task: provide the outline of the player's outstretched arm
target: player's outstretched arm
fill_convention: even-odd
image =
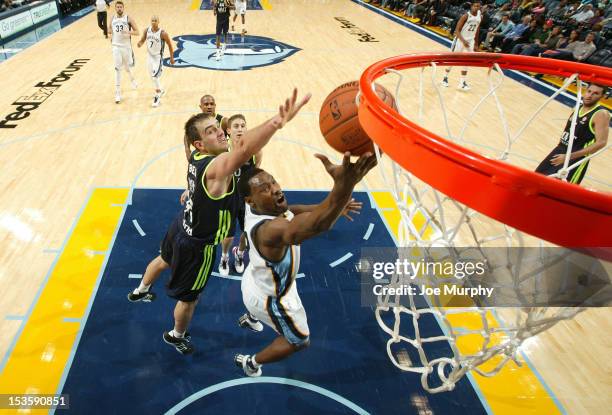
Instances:
[[[363,206],[363,203],[355,201],[356,200],[351,198],[341,213],[341,216],[343,216],[350,221],[354,220],[350,214],[359,214]],[[296,215],[303,213],[311,212],[319,205],[290,205],[289,210]]]
[[[252,129],[249,129],[237,145],[233,147],[231,152],[222,154],[217,157],[208,170],[206,175],[208,180],[221,180],[231,175],[254,155],[260,151],[269,141],[275,132],[291,121],[300,110],[310,99],[311,95],[308,94],[299,100],[297,98],[299,92],[295,88],[291,97],[286,99],[285,103],[279,107],[279,113],[264,123]]]
[[[258,228],[255,236],[258,246],[262,253],[272,259],[277,258],[279,254],[286,246],[298,244],[330,229],[342,213],[349,202],[355,185],[376,165],[377,161],[375,155],[368,153],[362,155],[354,164],[350,160],[350,153],[346,153],[341,165],[333,165],[327,157],[319,154],[315,156],[320,159],[328,172],[334,180],[334,185],[331,191],[325,199],[311,211],[297,215],[290,221],[280,217],[265,223]]]

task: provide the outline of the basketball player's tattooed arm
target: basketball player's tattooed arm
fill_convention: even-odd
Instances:
[[[363,203],[355,201],[355,199],[350,199],[344,209],[340,214],[349,220],[349,221],[353,221],[351,214],[359,214],[363,206]],[[311,212],[319,205],[290,205],[289,210],[296,215],[303,213]]]
[[[603,109],[598,111],[593,117],[593,123],[595,135],[595,142],[591,145],[581,150],[570,153],[570,161],[581,157],[585,157],[595,153],[601,149],[607,146],[609,130],[610,114],[608,110]],[[557,154],[551,158],[551,164],[555,166],[563,165],[566,155],[564,154]]]
[[[173,66],[175,64],[174,55],[174,49],[169,35],[166,31],[162,31],[161,35],[162,39],[168,46],[170,61],[170,62]]]
[[[238,144],[231,151],[220,154],[209,167],[206,175],[207,185],[208,189],[209,181],[223,181],[229,177],[267,144],[276,131],[280,129],[295,117],[295,116],[310,99],[311,95],[309,93],[298,101],[297,96],[297,89],[294,89],[291,98],[287,98],[284,104],[279,107],[279,113],[272,118],[257,127],[248,130]]]
[[[331,191],[325,199],[311,211],[295,215],[293,219],[289,221],[282,217],[266,222],[257,228],[255,237],[258,249],[267,257],[273,260],[281,258],[287,246],[299,244],[305,240],[309,239],[330,229],[337,220],[349,202],[355,185],[377,164],[376,157],[370,153],[365,153],[353,164],[350,160],[350,154],[346,153],[341,165],[333,165],[326,156],[319,154],[315,156],[321,160],[327,172],[334,178],[334,185]]]
[[[469,43],[461,36],[461,32],[464,25],[467,19],[467,14],[464,14],[460,19],[458,23],[457,24],[455,32],[455,37],[460,41],[461,41],[466,48],[469,47]]]

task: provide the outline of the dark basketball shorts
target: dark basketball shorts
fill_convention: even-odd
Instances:
[[[196,300],[204,289],[211,274],[216,256],[216,245],[205,244],[201,239],[191,237],[185,233],[181,225],[182,217],[181,215],[172,222],[161,244],[161,258],[171,266],[171,278],[167,285],[167,295],[174,299],[186,302],[192,302]]]
[[[241,199],[238,206],[236,216],[241,232],[245,232],[245,204],[243,200]],[[234,236],[236,232],[236,221],[233,221],[227,236]]]
[[[216,27],[216,35],[219,36],[223,34],[223,35],[227,35],[227,34],[229,30],[229,13],[225,16],[225,15],[221,16],[217,16]]]
[[[551,175],[557,173],[562,166],[553,166],[550,161],[555,155],[562,154],[566,154],[567,146],[559,145],[548,154],[538,166],[535,171],[545,175]],[[569,170],[567,181],[576,184],[580,184],[586,173],[589,163],[587,162]],[[570,161],[570,165],[579,161],[581,159],[574,159]]]

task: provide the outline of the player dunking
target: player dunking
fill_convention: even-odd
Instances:
[[[215,59],[220,60],[222,55],[225,50],[227,39],[227,35],[229,28],[230,11],[233,7],[233,4],[231,0],[213,0],[213,12],[216,17],[216,48]],[[221,46],[221,36],[223,36],[223,43]]]
[[[161,254],[149,263],[139,287],[127,295],[130,301],[152,301],[155,297],[150,288],[164,270],[171,268],[171,277],[167,287],[167,294],[177,301],[174,311],[174,329],[163,333],[163,340],[182,354],[192,353],[194,349],[191,339],[186,333],[200,295],[207,283],[212,269],[217,245],[226,237],[231,223],[235,218],[238,194],[235,181],[234,172],[265,146],[277,130],[293,119],[310,98],[309,94],[297,102],[297,90],[294,90],[291,98],[279,107],[279,113],[269,120],[246,133],[246,137],[231,152],[227,152],[227,141],[215,118],[203,113],[192,116],[185,125],[185,145],[195,147],[189,158],[189,164],[187,177],[189,194],[183,211],[171,224],[161,246]]]
[[[241,35],[245,35],[247,32],[245,24],[245,17],[247,8],[247,4],[246,0],[235,0],[235,11],[232,22],[231,31],[234,32],[234,25],[239,14],[241,16],[241,20],[242,26]]]
[[[451,48],[451,52],[474,52],[478,51],[479,45],[479,37],[480,25],[482,17],[480,12],[481,4],[480,0],[476,0],[471,3],[470,11],[461,17],[455,29],[455,36]],[[467,68],[462,68],[460,82],[458,88],[465,91],[470,89],[466,80],[467,72]],[[448,78],[451,68],[447,67],[445,71],[445,75],[442,82],[442,86],[447,87],[449,86]]]
[[[609,129],[610,115],[608,110],[598,103],[607,93],[607,87],[595,84],[590,84],[583,97],[583,105],[579,108],[577,121],[575,127],[573,143],[571,144],[568,167],[578,162],[587,156],[595,153],[607,145]],[[573,116],[572,113],[567,122],[563,134],[559,143],[537,167],[536,172],[548,175],[556,174],[564,165],[568,150],[570,133]],[[567,181],[576,184],[580,184],[585,175],[589,162],[589,160],[568,171]]]
[[[244,252],[247,245],[247,241],[244,222],[245,218],[245,204],[244,199],[240,195],[238,204],[237,219],[241,231],[239,245],[232,248],[232,252],[234,259],[234,267],[238,273],[244,272]],[[241,114],[237,114],[230,117],[228,121],[228,130],[230,149],[239,144],[247,130],[246,118]],[[229,251],[234,238],[236,221],[234,221],[227,238],[222,243],[222,252],[219,267],[219,273],[223,276],[229,275]],[[262,152],[260,151],[250,159],[239,169],[235,173],[236,178],[240,183],[240,177],[248,171],[261,165],[262,159]]]
[[[165,92],[160,82],[163,66],[164,45],[168,45],[171,64],[174,64],[174,52],[171,40],[167,32],[159,27],[159,18],[155,14],[151,19],[151,26],[145,30],[138,44],[139,49],[146,40],[148,55],[148,71],[154,85],[155,91],[152,106],[158,108],[161,97]]]
[[[131,44],[131,35],[138,36],[139,31],[134,20],[130,17],[124,14],[124,5],[123,1],[119,0],[115,2],[115,14],[111,20],[109,28],[111,35],[112,48],[114,61],[116,86],[115,101],[118,104],[121,100],[121,69],[125,69],[128,73],[133,87],[137,88],[137,83],[132,72],[132,68],[135,64],[134,55]]]
[[[289,206],[280,186],[270,174],[258,168],[246,172],[240,181],[239,188],[250,208],[247,212],[245,224],[248,237],[250,262],[242,278],[241,288],[244,304],[249,312],[239,319],[240,326],[257,331],[256,323],[260,320],[280,334],[272,343],[254,355],[235,355],[234,362],[249,376],[261,376],[263,364],[279,361],[309,345],[309,330],[305,311],[297,291],[295,279],[300,265],[300,243],[330,229],[343,212],[360,210],[361,206],[350,199],[355,186],[376,164],[376,157],[370,153],[363,154],[354,164],[350,162],[349,153],[345,153],[342,165],[333,165],[324,155],[317,155],[334,181],[334,186],[324,201],[317,205],[309,206]]]

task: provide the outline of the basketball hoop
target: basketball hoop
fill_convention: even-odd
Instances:
[[[376,144],[381,173],[397,204],[401,217],[398,232],[398,246],[403,247],[420,247],[427,251],[435,247],[450,247],[453,257],[461,257],[464,251],[457,249],[459,234],[464,231],[478,250],[500,240],[507,246],[523,246],[527,234],[558,246],[576,249],[596,258],[612,262],[612,194],[570,184],[564,180],[568,170],[602,153],[605,148],[572,166],[567,158],[557,177],[548,177],[505,162],[512,147],[537,115],[572,83],[577,82],[578,89],[574,113],[578,114],[582,82],[593,82],[612,87],[612,69],[584,64],[524,56],[483,53],[427,53],[387,58],[368,67],[360,78],[359,119],[363,128]],[[421,374],[422,386],[432,393],[451,390],[459,379],[472,369],[485,377],[497,374],[510,359],[518,363],[516,352],[524,340],[550,327],[560,320],[572,318],[584,308],[523,307],[515,310],[518,315],[503,328],[490,325],[492,307],[474,305],[447,309],[439,298],[428,299],[428,307],[419,307],[417,299],[411,295],[407,306],[394,297],[380,295],[375,315],[379,325],[391,337],[387,344],[388,355],[397,368]],[[536,110],[513,136],[510,131],[497,91],[504,79],[504,70],[525,71],[565,77],[567,81]],[[435,76],[437,66],[488,67],[488,91],[471,112],[459,135],[451,135],[445,106]],[[464,146],[464,132],[471,119],[487,98],[494,98],[506,141],[493,159]],[[443,137],[417,124],[423,110],[423,74],[426,67],[432,71],[432,83],[439,98],[447,134]],[[403,77],[402,70],[420,68],[418,116],[410,117],[403,113],[399,93]],[[397,111],[383,103],[373,90],[373,83],[387,73],[398,77],[396,89]],[[514,287],[544,270],[526,273],[509,258],[497,262],[499,268],[509,268],[507,286]],[[419,318],[432,314],[442,326],[444,336],[425,337],[419,327]],[[460,336],[475,334],[483,337],[481,350],[467,353],[456,346]],[[441,340],[449,342],[452,355],[430,359],[424,349],[427,344]],[[480,321],[479,327],[458,330],[451,316],[463,313],[470,314]],[[416,350],[418,358],[403,363],[391,347],[400,344]],[[402,334],[403,314],[412,324],[411,335]],[[381,151],[391,165],[391,175],[382,168]],[[539,260],[548,267],[559,261],[556,256]],[[570,132],[570,152],[577,120],[574,115]],[[416,215],[425,216],[425,224],[415,225]],[[388,324],[385,313],[392,311],[393,324]],[[437,386],[432,385],[431,375],[437,373]],[[429,285],[440,284],[430,278]],[[397,276],[391,282],[400,283]],[[478,221],[487,223],[479,227]]]

